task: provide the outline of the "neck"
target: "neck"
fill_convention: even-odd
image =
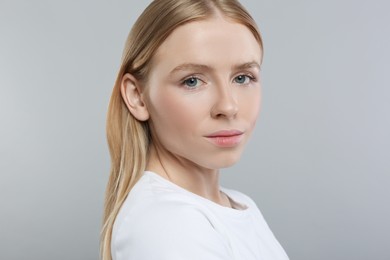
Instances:
[[[220,192],[219,185],[219,169],[208,169],[198,165],[184,158],[179,157],[154,145],[151,145],[150,150],[149,157],[146,170],[152,171],[160,175],[175,184],[189,191],[212,201],[223,206],[231,207],[227,196]]]

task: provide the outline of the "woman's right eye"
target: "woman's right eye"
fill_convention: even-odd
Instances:
[[[188,78],[183,81],[183,85],[185,85],[187,87],[192,89],[193,88],[199,87],[201,84],[202,83],[201,80],[195,77],[191,77],[189,78]]]

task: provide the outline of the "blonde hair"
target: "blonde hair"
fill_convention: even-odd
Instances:
[[[255,22],[237,0],[155,0],[148,6],[135,23],[126,41],[121,64],[113,90],[109,105],[107,119],[107,136],[111,160],[111,169],[106,191],[101,239],[101,259],[106,260],[111,260],[111,239],[114,222],[117,215],[130,190],[141,176],[146,167],[148,150],[151,139],[148,123],[139,121],[131,115],[122,98],[120,89],[122,78],[126,73],[132,74],[139,82],[146,84],[148,74],[151,67],[152,59],[157,49],[170,34],[179,26],[192,21],[210,18],[218,12],[225,18],[244,25],[250,29],[262,49],[263,43]]]

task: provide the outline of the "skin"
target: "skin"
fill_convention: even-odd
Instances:
[[[141,88],[139,83],[130,73],[124,76],[122,82],[122,94],[131,113],[140,120],[149,120],[153,141],[150,151],[147,169],[196,194],[224,206],[231,206],[227,197],[219,189],[219,169],[230,166],[238,161],[255,125],[260,109],[261,98],[260,67],[262,54],[259,44],[246,26],[230,21],[218,15],[210,19],[192,22],[179,27],[161,44],[153,58],[152,67],[145,87]],[[239,143],[225,148],[214,144],[207,136],[221,130],[238,130],[243,132]]]

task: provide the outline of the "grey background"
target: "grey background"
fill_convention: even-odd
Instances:
[[[291,259],[304,260],[322,259],[389,260],[390,220],[389,192],[390,174],[389,152],[390,138],[389,101],[390,29],[389,2],[384,0],[262,1],[247,0],[243,2],[257,20],[265,42],[265,56],[263,68],[263,106],[256,131],[240,163],[223,172],[223,185],[246,192],[257,202],[269,224]],[[8,1],[0,0],[0,185],[0,259],[98,259],[98,241],[104,192],[109,168],[109,159],[105,137],[105,115],[109,97],[119,64],[124,41],[132,24],[149,1]]]

